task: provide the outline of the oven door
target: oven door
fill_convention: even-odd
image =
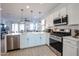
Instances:
[[[63,46],[62,42],[55,40],[51,38],[50,39],[50,46],[54,53],[57,55],[61,56],[62,54],[63,47],[62,44]]]

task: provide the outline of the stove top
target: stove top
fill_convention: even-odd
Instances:
[[[72,33],[64,32],[54,32],[50,35],[53,35],[61,37],[66,36],[70,36],[71,34]]]

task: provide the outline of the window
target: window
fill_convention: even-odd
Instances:
[[[12,24],[12,32],[17,33],[18,31],[18,24]]]
[[[30,30],[34,30],[34,24],[32,22],[30,25]]]
[[[42,30],[46,29],[45,28],[44,24],[45,26],[45,20],[42,20],[41,23]]]
[[[36,22],[35,27],[36,25],[35,29],[38,30],[38,24]]]
[[[45,20],[42,20],[41,23],[41,25],[44,25],[45,24]]]
[[[12,24],[12,32],[15,32],[15,24]]]
[[[24,24],[20,24],[20,28],[19,26],[20,30],[20,31],[24,31]]]

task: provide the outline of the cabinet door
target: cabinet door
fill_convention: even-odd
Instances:
[[[29,48],[31,46],[35,46],[36,39],[34,35],[30,35],[29,40]]]
[[[52,14],[50,15],[46,18],[46,26],[47,28],[51,28],[53,25],[53,15]]]
[[[61,8],[60,12],[60,16],[61,16],[65,17],[67,13],[67,7],[66,6],[62,8]]]
[[[29,41],[29,46],[36,46],[41,45],[46,43],[45,36],[42,34],[35,34],[37,35],[33,34],[35,35],[31,35]]]
[[[46,44],[46,38],[44,34],[43,33],[40,37],[40,43],[42,44]]]
[[[36,46],[40,44],[40,41],[38,33],[37,35],[33,34],[35,35],[31,35],[29,41],[29,46]]]
[[[60,11],[56,11],[53,13],[53,17],[54,19],[59,17]]]
[[[29,39],[30,38],[26,37],[24,39],[24,46],[26,49],[29,45]]]
[[[77,56],[77,48],[72,46],[71,44],[71,46],[67,44],[63,44],[63,56]]]
[[[28,43],[28,37],[25,35],[21,35],[20,40],[20,48],[27,48],[28,46],[29,41]]]

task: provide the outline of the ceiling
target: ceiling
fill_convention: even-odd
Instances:
[[[25,18],[28,20],[36,21],[40,21],[40,19],[44,17],[46,14],[47,16],[47,13],[58,5],[58,3],[2,3],[1,6],[2,12],[1,10],[1,15],[2,19],[5,19],[7,21],[16,22],[20,22],[25,20]],[[27,9],[26,6],[30,6],[31,7]],[[31,14],[31,9],[33,11]],[[23,11],[20,10],[23,9]],[[40,11],[40,15],[39,13]]]

